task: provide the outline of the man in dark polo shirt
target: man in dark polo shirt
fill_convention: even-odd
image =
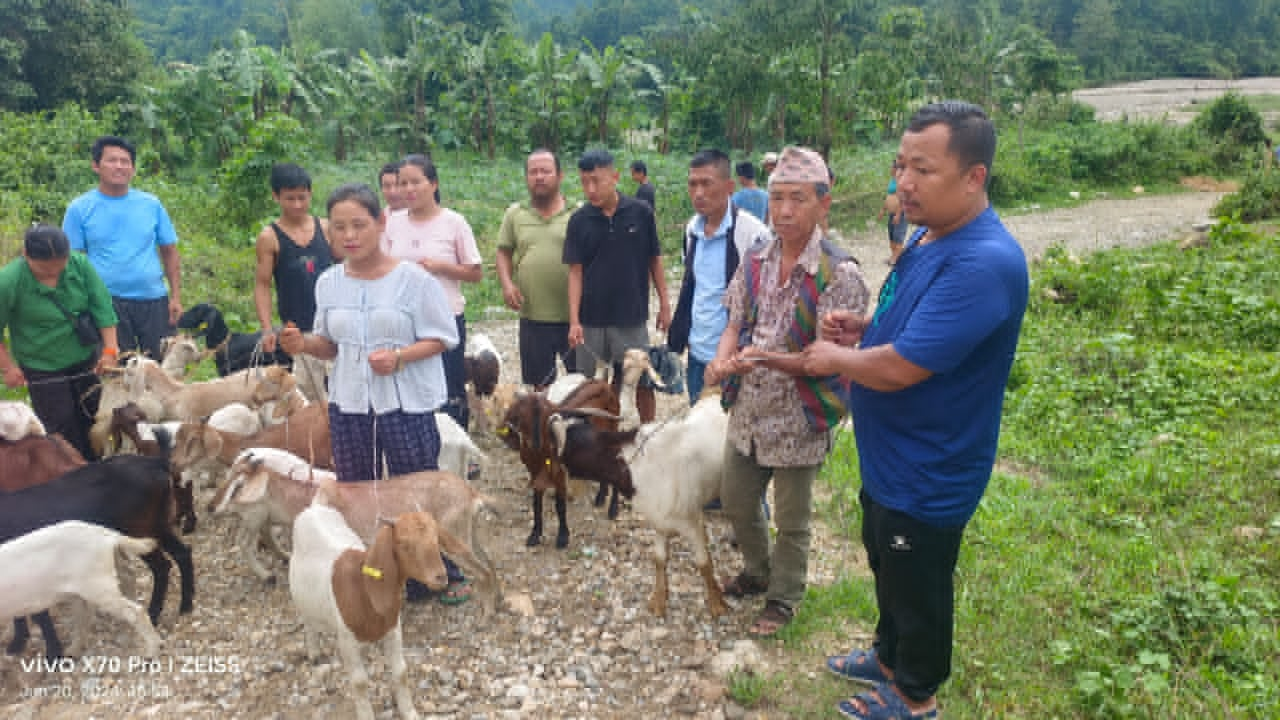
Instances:
[[[656,328],[665,332],[670,322],[670,310],[656,225],[652,209],[646,204],[617,192],[618,175],[613,156],[604,150],[589,150],[581,156],[578,165],[581,184],[587,201],[569,220],[563,259],[569,267],[569,345],[577,349],[576,367],[589,375],[598,362],[612,364],[614,389],[620,389],[622,360],[625,350],[649,346],[647,323],[651,280],[660,300]],[[636,387],[636,407],[642,422],[653,421],[656,408],[653,387]]]

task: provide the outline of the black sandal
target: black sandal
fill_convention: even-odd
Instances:
[[[759,595],[768,591],[768,583],[750,576],[745,573],[741,573],[735,577],[725,577],[721,579],[722,592],[726,597],[741,598]]]

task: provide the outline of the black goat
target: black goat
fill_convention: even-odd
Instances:
[[[0,492],[0,542],[9,541],[37,529],[67,520],[78,520],[103,526],[133,537],[157,539],[159,547],[143,557],[153,575],[153,589],[148,614],[154,624],[163,608],[170,570],[167,554],[178,564],[181,582],[180,613],[190,612],[193,606],[194,574],[190,549],[175,535],[172,527],[174,500],[170,479],[168,458],[171,442],[167,433],[161,429],[155,432],[162,456],[120,455],[74,469],[43,484],[11,492]],[[34,616],[44,635],[47,658],[61,657],[63,651],[47,610]],[[7,649],[10,654],[21,653],[30,634],[25,619],[15,619],[14,624],[15,635]]]
[[[231,333],[221,312],[215,307],[205,302],[194,306],[183,313],[177,324],[177,328],[205,341],[206,348],[214,351],[215,366],[221,377],[256,365],[291,365],[290,357],[278,349],[273,353],[263,353],[259,351],[262,333]]]

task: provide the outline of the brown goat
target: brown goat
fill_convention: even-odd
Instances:
[[[567,503],[567,474],[553,446],[549,422],[551,416],[559,410],[593,408],[616,416],[619,410],[619,399],[607,381],[589,380],[576,387],[559,405],[550,402],[543,393],[529,393],[518,397],[509,409],[497,432],[507,446],[517,451],[530,476],[532,495],[533,526],[526,543],[530,547],[541,543],[543,528],[543,495],[547,489],[555,489],[555,506],[559,525],[556,541],[556,548],[567,548],[569,537],[566,515]],[[618,491],[626,493],[631,489],[615,487],[609,510],[609,518],[616,518],[618,511]],[[615,430],[617,421],[595,416],[591,423],[605,430]],[[602,484],[595,500],[597,506],[603,505],[609,486]]]
[[[312,403],[293,412],[282,422],[268,426],[250,436],[240,436],[214,428],[206,422],[183,423],[176,435],[173,456],[174,466],[185,469],[203,460],[217,459],[229,467],[244,448],[271,447],[284,449],[306,460],[311,464],[324,469],[334,469],[327,407],[318,403]]]
[[[109,432],[114,446],[118,451],[123,445],[123,438],[128,438],[134,447],[136,454],[149,457],[159,457],[161,453],[160,444],[153,438],[142,438],[137,424],[147,422],[147,416],[140,406],[131,401],[112,410],[112,417]],[[183,480],[181,473],[175,466],[170,468],[170,478],[175,504],[176,518],[182,521],[181,529],[184,534],[189,534],[196,528],[197,518],[194,508],[194,492],[190,483]]]
[[[87,463],[77,450],[57,433],[46,436],[27,436],[14,442],[0,440],[0,491],[11,492],[41,484]]]

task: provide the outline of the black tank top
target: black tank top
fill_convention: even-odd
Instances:
[[[277,297],[278,312],[283,322],[294,322],[302,331],[310,331],[313,325],[315,310],[315,283],[318,276],[333,264],[333,256],[324,234],[320,220],[316,218],[314,222],[315,231],[310,244],[304,247],[297,245],[274,221],[271,226],[277,236],[279,248],[273,273]]]

